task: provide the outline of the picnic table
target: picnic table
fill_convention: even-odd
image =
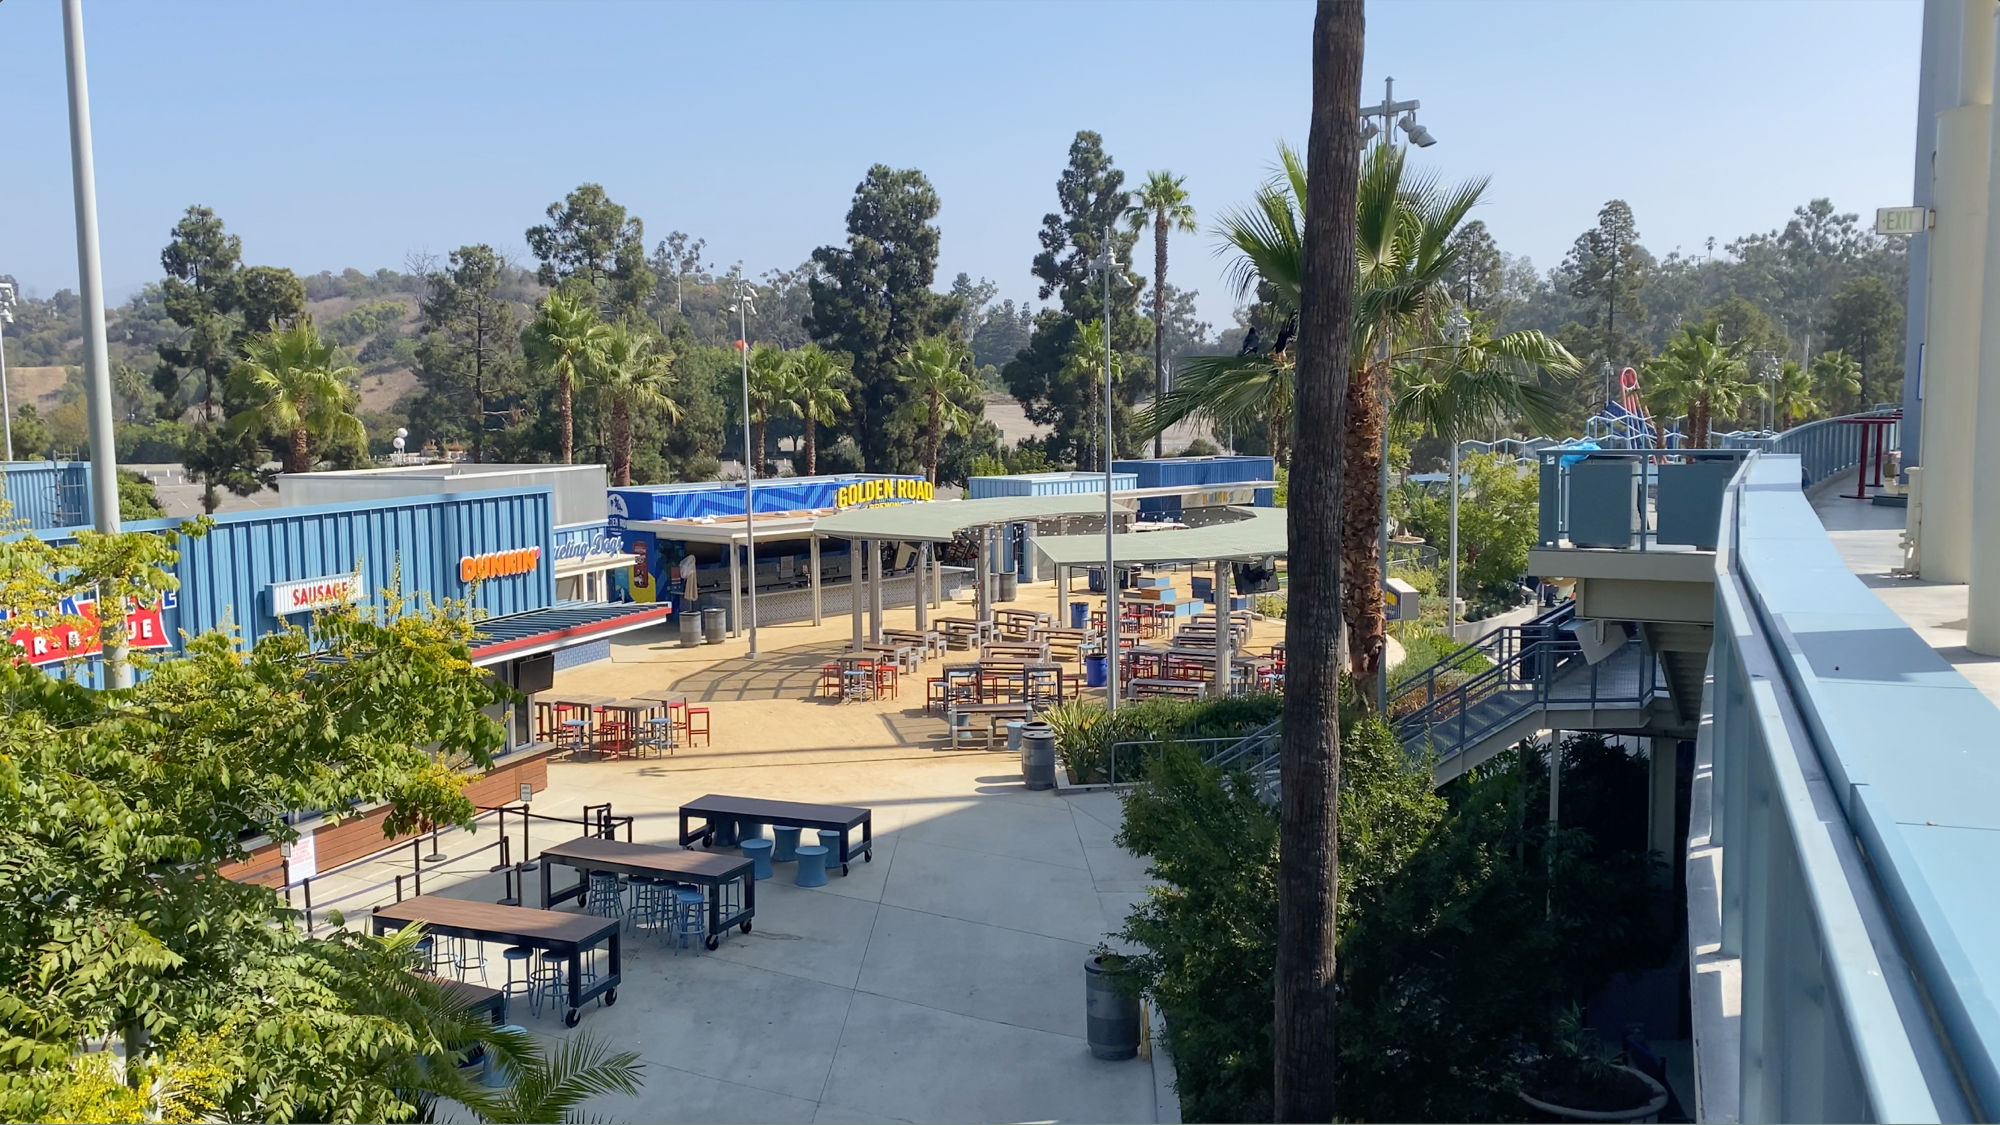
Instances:
[[[1010,720],[1026,720],[1032,718],[1033,707],[1027,702],[1013,703],[958,703],[951,705],[949,712],[949,735],[952,749],[959,748],[961,735],[968,735],[983,730],[986,746],[990,749],[993,745],[997,729],[1002,722]],[[972,723],[962,725],[957,721],[960,715],[970,716],[975,721],[984,720],[983,728]]]
[[[755,912],[754,860],[747,858],[671,849],[663,846],[632,843],[587,835],[542,850],[541,883],[544,910],[571,898],[584,899],[591,872],[661,877],[673,882],[704,887],[707,893],[706,948],[717,949],[721,935],[731,925],[737,925],[742,933],[750,933]],[[563,890],[552,887],[551,868],[559,863],[579,872],[576,884]],[[732,883],[741,883],[741,908],[725,917],[723,911],[724,892]]]
[[[993,661],[1047,662],[1049,658],[1049,646],[1045,644],[1004,642],[994,642],[981,646],[981,657],[983,661]]]
[[[917,672],[920,661],[913,646],[906,643],[864,643],[861,647],[862,651],[890,659],[902,670],[912,674]]]
[[[595,997],[606,1007],[615,1003],[621,978],[620,919],[501,905],[434,894],[418,896],[376,908],[371,917],[372,932],[377,936],[418,923],[433,935],[523,946],[567,955],[568,1006],[564,1019],[565,1026],[574,1027],[580,1022],[582,1004]],[[587,989],[581,984],[584,954],[602,943],[608,950],[608,971]]]
[[[837,656],[835,662],[840,673],[840,700],[861,700],[874,698],[876,693],[876,657],[872,654],[858,654],[850,653]]]
[[[917,649],[925,660],[934,655],[942,656],[946,650],[945,636],[934,630],[916,630],[884,629],[881,634],[886,640],[909,645]]]
[[[869,808],[797,802],[716,794],[709,794],[680,806],[680,843],[684,846],[697,839],[712,841],[719,821],[726,820],[764,824],[782,824],[841,833],[840,851],[828,861],[839,862],[845,875],[853,856],[863,854],[865,862],[872,862],[872,812]],[[849,839],[849,832],[858,827],[862,835],[858,843]],[[705,822],[701,827],[690,829],[690,820],[699,817]]]
[[[553,696],[537,697],[534,702],[537,729],[543,741],[557,741],[558,725],[572,712],[585,721],[593,721],[597,707],[616,701],[612,697],[586,694],[567,694],[559,698]]]
[[[961,618],[941,618],[934,623],[946,639],[947,646],[973,650],[991,639],[992,627],[990,622]]]
[[[1050,614],[1033,611],[1016,609],[994,609],[992,613],[995,631],[1001,638],[1024,641],[1031,638],[1035,630],[1050,624]]]

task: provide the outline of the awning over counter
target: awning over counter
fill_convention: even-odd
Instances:
[[[478,622],[471,648],[474,664],[484,665],[534,655],[645,628],[671,619],[671,606],[624,603],[572,603]]]
[[[1247,560],[1288,554],[1287,510],[1282,508],[1243,509],[1248,518],[1190,528],[1116,534],[1111,545],[1116,564],[1158,563],[1195,563],[1219,560]],[[1102,565],[1105,561],[1105,536],[1100,535],[1038,536],[1033,545],[1054,565]]]

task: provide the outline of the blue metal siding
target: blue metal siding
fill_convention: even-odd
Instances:
[[[744,486],[740,483],[705,482],[690,484],[624,487],[608,489],[613,530],[623,530],[623,521],[742,515]],[[882,479],[922,480],[914,475],[858,474],[850,475],[802,478],[783,478],[756,482],[752,489],[757,512],[784,512],[836,507],[836,494],[844,486],[867,480]]]
[[[1113,471],[1128,471],[1137,475],[1140,488],[1171,487],[1218,487],[1246,481],[1275,479],[1275,461],[1268,457],[1240,456],[1219,456],[1115,461]],[[1152,498],[1141,501],[1141,512],[1178,513],[1182,505],[1177,498]],[[1272,489],[1258,489],[1253,497],[1255,506],[1271,507],[1274,498]]]
[[[10,508],[8,520],[24,521],[27,527],[36,531],[78,526],[91,519],[91,493],[88,462],[37,462],[0,462],[0,474],[4,474],[4,494]]]
[[[981,476],[968,480],[968,499],[981,499],[994,497],[1103,494],[1105,474],[1080,472],[1052,472],[1048,473]],[[1141,487],[1138,476],[1124,469],[1122,465],[1115,465],[1112,476],[1114,489],[1119,490]]]

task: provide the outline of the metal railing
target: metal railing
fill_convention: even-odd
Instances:
[[[1899,447],[1901,408],[1887,408],[1807,423],[1773,435],[1722,435],[1722,448],[1756,450],[1776,454],[1793,454],[1799,456],[1803,472],[1802,483],[1809,488],[1841,471],[1857,467],[1860,458],[1863,427],[1854,420],[1868,418],[1888,418],[1897,420],[1889,425],[1883,443],[1884,448]]]
[[[1657,657],[1636,637],[1628,639],[1621,649],[1599,662],[1586,661],[1579,641],[1558,636],[1528,642],[1493,666],[1432,699],[1420,709],[1395,721],[1395,729],[1406,748],[1422,748],[1435,755],[1437,764],[1446,764],[1468,749],[1519,720],[1525,714],[1553,706],[1587,708],[1649,706],[1658,693]],[[1484,707],[1491,700],[1505,700],[1504,706]]]
[[[1983,761],[2000,726],[2000,713],[1848,571],[1829,538],[1799,533],[1815,524],[1796,460],[1759,455],[1737,474],[1727,493],[1716,560],[1715,638],[1694,776],[1688,869],[1690,940],[1698,985],[1692,990],[1701,1119],[1777,1121],[1990,1121],[2000,1110],[2000,938],[1982,905],[1991,901],[2000,785]]]

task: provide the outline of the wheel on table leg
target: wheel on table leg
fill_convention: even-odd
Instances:
[[[601,1003],[606,1007],[614,1005],[617,1000],[617,990],[614,988],[606,990],[601,999]]]
[[[752,920],[746,920],[741,923],[739,928],[741,933],[747,934],[752,931]]]
[[[871,850],[864,853],[864,862],[872,863],[872,850]]]
[[[844,876],[850,874],[850,864],[844,862],[842,865],[842,873]]]
[[[576,1027],[580,1023],[581,1013],[579,1009],[571,1008],[565,1014],[563,1021],[565,1027],[572,1028]]]
[[[716,950],[719,946],[720,939],[718,935],[711,935],[706,939],[705,948],[710,951]]]

